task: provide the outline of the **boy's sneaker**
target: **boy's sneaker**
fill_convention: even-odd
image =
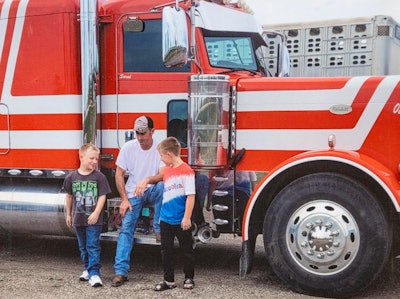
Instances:
[[[103,286],[103,284],[100,277],[97,275],[92,275],[94,276],[90,277],[89,282],[92,287],[99,287]]]
[[[87,270],[84,270],[79,278],[80,281],[88,281],[89,279],[89,274]]]

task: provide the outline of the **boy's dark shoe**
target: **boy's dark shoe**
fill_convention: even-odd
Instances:
[[[155,286],[154,290],[157,291],[163,291],[171,289],[178,287],[177,286],[175,282],[169,283],[165,281],[163,281],[159,283]]]
[[[189,278],[187,278],[184,280],[183,289],[193,289],[195,284],[193,279]]]
[[[128,281],[128,278],[126,276],[120,275],[115,275],[113,279],[112,280],[112,286],[114,287],[118,287],[122,285],[127,281]]]

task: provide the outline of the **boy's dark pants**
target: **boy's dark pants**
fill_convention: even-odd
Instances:
[[[194,278],[194,261],[193,242],[191,229],[183,231],[180,225],[171,225],[166,222],[160,221],[161,239],[161,251],[163,264],[164,274],[164,280],[170,282],[174,282],[174,264],[175,266],[174,257],[174,241],[175,235],[179,242],[180,249],[183,255],[184,270],[185,278]]]

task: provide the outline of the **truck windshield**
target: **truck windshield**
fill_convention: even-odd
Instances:
[[[251,37],[247,36],[205,36],[204,38],[208,55],[210,65],[216,67],[234,69],[243,69],[251,71],[257,71],[257,64],[255,58]]]

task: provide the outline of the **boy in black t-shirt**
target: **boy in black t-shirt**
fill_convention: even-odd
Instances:
[[[84,265],[85,269],[79,279],[82,281],[88,281],[92,287],[98,287],[103,285],[100,276],[100,270],[101,266],[100,259],[101,246],[99,237],[102,230],[103,218],[103,209],[106,199],[106,194],[111,192],[109,184],[104,174],[96,169],[99,158],[100,150],[94,145],[89,143],[83,145],[79,151],[80,167],[66,176],[63,187],[66,192],[66,225],[74,228],[77,236],[81,259]]]

